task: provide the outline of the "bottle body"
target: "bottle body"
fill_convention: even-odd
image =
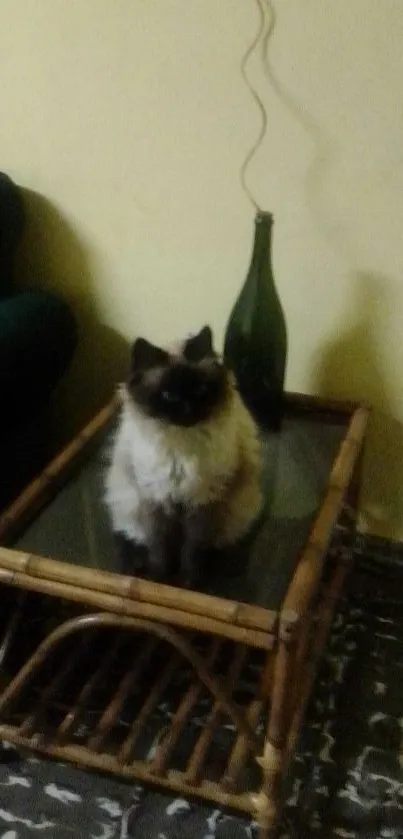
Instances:
[[[224,341],[224,359],[229,368],[233,370],[241,396],[259,423],[273,430],[278,430],[281,426],[284,404],[284,384],[287,355],[287,332],[284,314],[274,281],[271,259],[272,215],[268,213],[257,212],[255,222],[255,236],[251,262],[244,285],[230,315]]]

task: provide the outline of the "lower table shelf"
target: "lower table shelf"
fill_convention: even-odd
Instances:
[[[262,753],[268,704],[262,693],[267,691],[264,652],[211,636],[178,636],[180,649],[163,637],[170,629],[162,626],[156,635],[145,621],[139,625],[110,615],[68,614],[69,607],[53,598],[52,611],[46,597],[29,594],[19,597],[20,620],[8,634],[8,649],[3,648],[3,688],[0,698],[0,737],[58,758],[71,760],[94,769],[108,771],[213,800],[220,804],[254,813],[253,795],[261,784],[261,771],[254,758]],[[64,618],[57,626],[57,613]]]
[[[17,745],[90,768],[202,798],[249,814],[259,823],[261,839],[266,839],[279,812],[280,779],[284,778],[334,611],[347,570],[352,565],[351,528],[339,528],[328,551],[321,584],[303,621],[297,622],[290,635],[278,627],[278,642],[268,651],[229,640],[221,636],[177,628],[141,617],[127,617],[110,612],[94,613],[92,609],[52,595],[39,594],[3,585],[0,590],[0,737]]]

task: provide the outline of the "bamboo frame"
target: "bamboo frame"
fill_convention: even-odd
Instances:
[[[362,444],[357,443],[356,455],[348,472],[349,480],[344,492],[346,503],[343,509],[344,514],[348,509],[349,531],[348,559],[343,550],[332,565],[330,578],[319,593],[320,575],[312,575],[312,588],[309,597],[305,596],[300,613],[292,612],[294,620],[291,626],[287,621],[290,603],[296,597],[298,574],[297,568],[284,602],[283,619],[285,626],[282,633],[280,620],[279,642],[275,659],[276,672],[273,681],[272,700],[268,718],[267,733],[263,755],[258,761],[263,770],[263,783],[259,794],[254,798],[260,830],[260,839],[267,839],[279,813],[278,782],[280,773],[284,776],[287,770],[295,747],[307,704],[345,579],[353,564],[353,551],[362,468]],[[355,412],[351,425],[365,434],[366,412]],[[295,688],[296,681],[299,685],[297,698]],[[341,452],[334,467],[341,462]],[[328,545],[328,540],[323,544],[324,550]],[[333,468],[332,477],[337,472]],[[315,631],[309,636],[313,626]],[[296,625],[300,632],[295,631]]]
[[[328,485],[310,534],[295,569],[279,612],[196,592],[187,592],[184,599],[182,590],[126,576],[94,570],[0,546],[0,583],[22,590],[18,613],[10,618],[0,649],[0,665],[10,653],[27,592],[39,592],[81,605],[85,613],[61,625],[46,638],[0,695],[0,736],[57,758],[151,783],[247,812],[258,819],[262,839],[267,837],[278,812],[277,780],[289,763],[338,597],[351,564],[349,555],[329,559],[330,579],[322,584],[324,561],[335,526],[343,510],[349,512],[350,537],[354,532],[363,444],[368,416],[367,407],[289,394],[285,408],[288,413],[346,424],[346,432],[329,477]],[[114,399],[0,517],[0,541],[8,546],[23,523],[34,517],[92,448],[115,414],[117,403]],[[94,627],[114,627],[117,636],[81,687],[73,705],[64,709],[63,716],[50,739],[41,731],[42,721],[58,692],[74,672],[78,659],[83,655]],[[84,746],[75,743],[74,731],[92,696],[123,647],[120,631],[145,633],[147,639],[140,652],[120,678]],[[188,684],[151,761],[134,758],[141,733],[185,660],[195,674]],[[172,651],[157,674],[117,753],[111,752],[109,743],[125,700],[161,643],[168,643]],[[42,665],[58,648],[63,639],[76,632],[80,641],[17,726],[7,718],[29,680],[35,682]],[[203,689],[212,697],[211,711],[182,772],[172,767],[171,759]],[[236,732],[221,779],[215,783],[205,779],[209,750],[222,714],[232,721]],[[264,660],[247,706],[239,709],[232,696],[252,648],[263,650]],[[239,788],[244,770],[253,757],[261,769],[261,785],[248,793]],[[225,643],[233,646],[225,681],[215,669]],[[208,637],[207,653],[201,657],[190,638]],[[267,720],[264,741],[256,736],[256,726],[263,717]]]

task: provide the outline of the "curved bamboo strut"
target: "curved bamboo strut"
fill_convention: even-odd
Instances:
[[[254,752],[259,753],[260,746],[257,738],[238,709],[231,701],[225,689],[220,683],[217,678],[210,673],[201,656],[192,648],[190,644],[173,629],[145,619],[114,616],[106,613],[99,613],[88,616],[73,618],[65,622],[48,636],[39,646],[35,653],[31,656],[5,690],[0,698],[0,713],[4,712],[7,706],[24,686],[31,676],[34,670],[41,666],[49,652],[60,642],[70,635],[92,626],[113,627],[120,629],[132,629],[150,633],[169,643],[182,654],[195,671],[201,681],[227,713],[234,724],[246,737],[250,747]]]

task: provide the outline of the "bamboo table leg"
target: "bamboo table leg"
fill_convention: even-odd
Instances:
[[[293,672],[297,646],[297,635],[298,617],[296,613],[292,612],[282,614],[280,623],[278,643],[275,656],[271,694],[271,704],[270,708],[263,754],[257,761],[262,770],[262,784],[260,792],[254,797],[254,801],[259,829],[259,839],[268,839],[277,817],[278,811],[278,803],[277,798],[279,778],[284,758],[288,728],[290,720]]]
[[[347,571],[352,564],[361,478],[362,454],[355,467],[347,490],[344,511],[347,515],[347,544],[341,545],[341,555],[337,557],[330,583],[319,596],[317,636],[310,653],[309,633],[313,614],[308,612],[301,623],[301,617],[294,612],[283,612],[280,623],[277,649],[271,654],[275,656],[270,710],[263,754],[257,761],[262,768],[262,788],[254,798],[261,839],[268,839],[276,820],[279,809],[278,794],[278,781],[290,757],[290,749],[295,743],[302,717],[312,686],[316,670],[326,642],[336,604],[340,596]],[[296,682],[300,686],[301,696],[296,695]]]

